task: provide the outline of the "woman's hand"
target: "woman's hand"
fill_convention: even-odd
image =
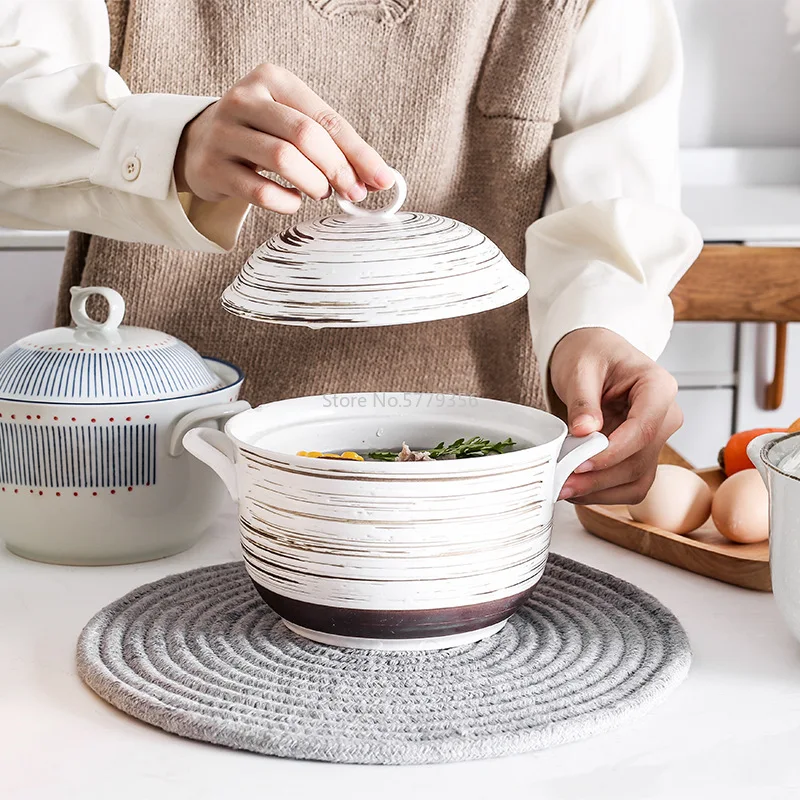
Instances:
[[[368,189],[388,189],[394,184],[394,178],[388,167],[375,150],[365,143],[350,125],[298,78],[281,67],[265,64],[252,71],[184,128],[175,159],[174,172],[178,190],[190,192],[204,200],[216,202],[235,196],[256,206],[287,214],[297,212],[303,193],[318,200],[329,196],[332,187],[345,198],[355,201],[364,200]],[[276,173],[296,188],[287,188],[259,174],[259,170]]]
[[[602,328],[589,328],[571,332],[562,338],[552,354],[550,365],[550,377],[553,389],[565,406],[570,432],[579,437],[600,430],[609,437],[609,448],[578,468],[564,485],[560,497],[578,503],[628,504],[641,502],[651,485],[662,446],[682,424],[683,416],[676,402],[677,384],[671,375],[617,334]]]

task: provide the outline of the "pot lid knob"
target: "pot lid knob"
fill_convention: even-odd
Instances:
[[[401,174],[396,170],[390,168],[395,178],[395,183],[393,189],[394,193],[394,197],[392,201],[389,205],[373,210],[361,207],[346,199],[339,194],[335,194],[336,201],[341,209],[346,213],[355,217],[370,217],[383,219],[393,216],[402,206],[407,196],[407,185],[405,180]]]
[[[73,287],[69,290],[71,295],[70,310],[72,319],[78,329],[84,331],[91,331],[106,334],[115,332],[123,321],[125,310],[125,303],[123,297],[116,291],[107,287]],[[104,322],[95,321],[88,314],[86,310],[87,302],[92,295],[102,296],[108,304],[108,315]]]

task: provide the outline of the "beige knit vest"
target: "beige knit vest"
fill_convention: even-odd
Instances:
[[[351,122],[367,141],[406,177],[409,187],[407,209],[444,214],[474,226],[494,240],[517,268],[523,269],[524,232],[540,213],[546,186],[548,155],[568,54],[588,0],[142,0],[108,0],[112,37],[111,59],[134,92],[219,95],[261,62],[277,63],[299,76]],[[165,330],[185,340],[202,353],[224,358],[245,368],[245,396],[254,404],[291,396],[350,391],[411,391],[456,392],[536,405],[542,402],[541,384],[532,349],[525,300],[497,310],[456,320],[382,328],[315,331],[246,321],[223,312],[218,298],[251,251],[271,234],[292,223],[337,212],[333,202],[306,202],[294,218],[253,209],[233,253],[222,255],[188,253],[155,246],[122,243],[93,236],[73,235],[68,249],[59,308],[59,324],[67,322],[67,288],[74,284],[111,286],[122,293],[129,307],[125,322]]]

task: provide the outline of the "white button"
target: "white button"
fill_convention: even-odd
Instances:
[[[137,179],[141,170],[141,162],[139,158],[135,156],[130,156],[123,162],[122,173],[124,180],[133,181]]]

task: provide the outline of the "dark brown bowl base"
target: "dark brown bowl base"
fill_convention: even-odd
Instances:
[[[508,619],[530,596],[533,587],[509,597],[483,603],[460,607],[419,610],[368,610],[341,608],[309,603],[285,597],[253,582],[254,586],[263,599],[296,633],[323,643],[345,646],[387,649],[405,649],[404,642],[409,645],[408,649],[434,649],[445,646],[455,646],[478,640],[499,630]]]

